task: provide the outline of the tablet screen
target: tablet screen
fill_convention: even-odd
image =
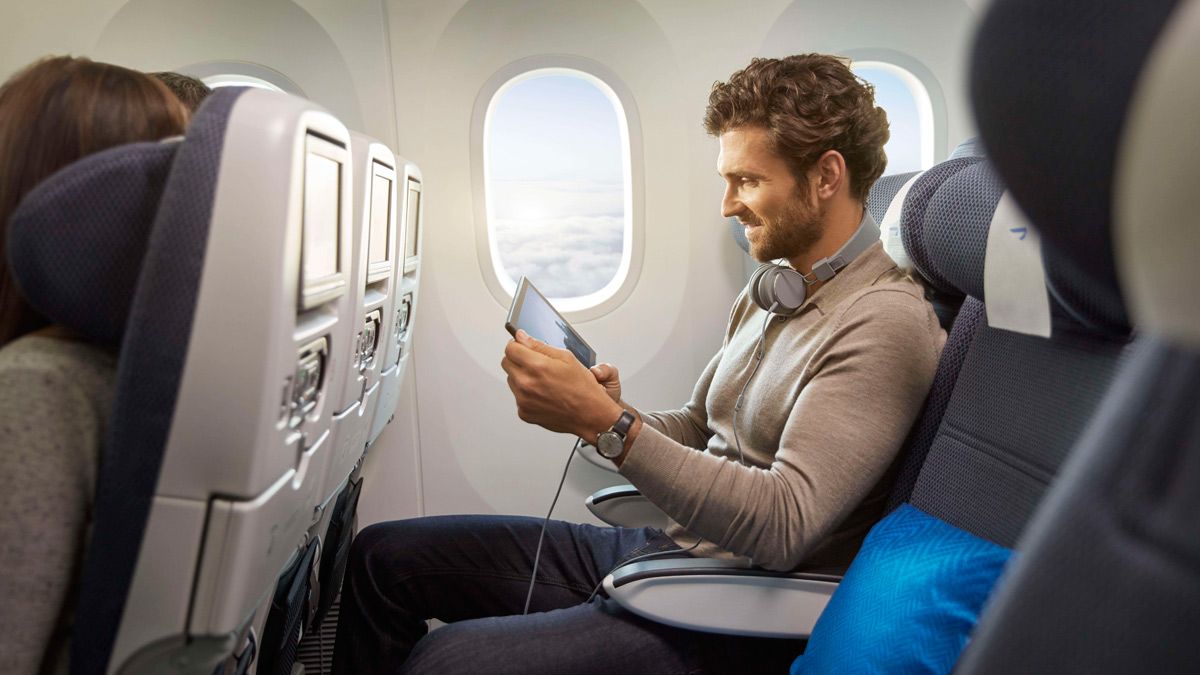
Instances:
[[[557,312],[545,298],[526,278],[522,278],[517,288],[506,326],[514,336],[517,329],[522,329],[529,335],[557,348],[570,350],[586,368],[595,366],[595,352]]]

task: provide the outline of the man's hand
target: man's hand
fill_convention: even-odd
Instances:
[[[590,369],[597,382],[603,386],[605,391],[614,402],[621,404],[621,388],[618,369],[613,365],[606,363],[595,365]]]
[[[611,396],[608,389],[600,384],[596,375],[581,365],[570,351],[554,348],[529,336],[523,331],[518,331],[516,338],[507,344],[501,366],[508,375],[507,381],[516,401],[518,416],[521,420],[541,426],[552,431],[573,434],[594,445],[598,433],[609,428],[619,417],[623,409]],[[616,378],[616,369],[612,367],[612,383],[620,390]]]

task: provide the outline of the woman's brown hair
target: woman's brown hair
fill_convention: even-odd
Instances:
[[[26,303],[9,271],[6,242],[8,221],[24,196],[38,183],[61,168],[85,156],[110,147],[138,141],[155,140],[184,133],[189,112],[164,84],[145,74],[118,66],[72,57],[49,57],[31,64],[0,86],[0,346],[49,322]]]

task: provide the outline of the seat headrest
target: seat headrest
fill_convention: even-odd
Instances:
[[[84,157],[48,177],[27,194],[11,217],[8,232],[8,255],[13,277],[32,306],[47,317],[106,345],[120,345],[156,219],[179,217],[180,210],[197,210],[194,201],[210,199],[193,189],[176,189],[176,201],[184,204],[163,209],[163,194],[182,154],[219,154],[226,120],[242,88],[224,88],[215,92],[198,108],[183,140],[135,143],[112,148]]]
[[[897,194],[905,184],[920,172],[913,171],[905,173],[880,176],[872,186],[867,196],[867,208],[874,220],[882,225],[883,221],[888,210]]]
[[[1029,261],[1033,269],[1004,269],[1008,261],[988,260],[997,253],[988,247],[994,219],[1004,219],[1010,216],[999,212],[1001,201],[1007,189],[995,168],[987,160],[980,160],[949,176],[930,197],[924,218],[923,237],[933,267],[963,293],[984,301],[989,307],[989,314],[998,299],[1008,305],[1025,304],[1024,296],[1011,296],[1020,289],[1005,289],[1007,297],[1001,299],[988,297],[986,278],[988,266],[1000,265],[998,275],[1044,276],[1044,284],[1051,318],[1055,327],[1106,333],[1114,332],[1105,323],[1106,316],[1100,306],[1090,300],[1078,270],[1054,251],[1042,247],[1040,258]],[[1013,211],[1017,221],[1000,223],[1006,228],[1016,225],[1019,238],[1041,233],[1020,233],[1020,226],[1028,226],[1023,216]],[[1038,281],[1032,288],[1021,284],[1025,291],[1040,293],[1042,287]]]
[[[947,173],[944,178],[926,198],[923,216],[919,219],[913,213],[913,220],[920,222],[920,234],[927,257],[927,266],[936,272],[936,276],[947,281],[960,293],[986,301],[984,289],[985,265],[989,228],[998,203],[1005,189],[999,178],[985,160],[970,158],[957,166],[958,170]]]
[[[1200,230],[1193,221],[1200,210],[1200,190],[1196,189],[1200,171],[1200,131],[1195,110],[1200,109],[1200,86],[1196,85],[1195,68],[1200,61],[1200,1],[1182,4],[1172,15],[1141,74],[1118,153],[1116,174],[1115,221],[1118,269],[1125,295],[1138,326],[1191,349],[1200,348],[1200,304],[1196,299],[1196,289],[1200,287],[1200,266],[1195,263],[1200,250]]]
[[[932,258],[924,232],[927,209],[935,192],[947,179],[965,168],[983,160],[979,158],[969,157],[948,160],[932,167],[923,173],[913,184],[904,202],[901,220],[901,234],[904,248],[918,271],[938,292],[954,295],[961,295],[965,292],[953,281],[946,277]]]
[[[119,146],[86,157],[49,176],[26,195],[10,219],[7,241],[10,269],[24,296],[38,312],[101,343],[116,345],[121,341],[149,236],[167,177],[179,143],[170,141],[161,143],[145,142]]]
[[[989,155],[1012,194],[1045,239],[1047,260],[1054,266],[1078,274],[1075,288],[1064,291],[1083,303],[1113,331],[1128,330],[1123,295],[1118,283],[1112,237],[1114,177],[1118,144],[1138,78],[1149,52],[1176,3],[1172,0],[1131,3],[1118,0],[1080,0],[1048,3],[1041,0],[994,0],[981,22],[972,56],[970,88],[977,124]],[[1172,129],[1176,141],[1187,137]],[[1176,86],[1193,81],[1189,75]]]
[[[962,157],[981,157],[985,156],[984,148],[980,137],[971,137],[961,142],[950,154],[948,159],[956,159]]]
[[[748,241],[745,235],[745,227],[739,222],[737,218],[728,218],[727,221],[729,225],[731,235],[740,249],[748,255],[750,254]]]
[[[901,230],[903,205],[912,186],[922,173],[918,171],[882,177],[876,181],[868,195],[867,209],[879,225],[884,250],[897,266],[906,272],[912,271],[914,264],[903,244]]]

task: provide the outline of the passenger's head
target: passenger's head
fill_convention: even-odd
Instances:
[[[710,94],[704,122],[708,134],[718,136],[738,127],[759,127],[765,130],[773,151],[787,162],[797,180],[801,181],[824,153],[833,150],[843,157],[851,178],[850,190],[853,197],[864,201],[871,186],[882,173],[887,161],[883,148],[889,137],[886,112],[875,104],[873,87],[853,74],[845,60],[830,55],[804,54],[778,59],[753,58],[750,65],[732,75],[728,82],[715,84]]]
[[[204,82],[197,78],[170,71],[149,73],[165,84],[180,100],[193,113],[199,105],[213,91]]]
[[[118,145],[182,134],[188,121],[188,110],[161,82],[136,71],[83,58],[53,57],[34,62],[0,86],[0,228],[0,334],[0,346],[48,322],[24,301],[9,271],[6,242],[8,221],[23,197],[39,182],[65,166],[89,154]]]
[[[761,260],[795,256],[808,250],[823,236],[822,218],[833,199],[865,203],[867,192],[887,165],[883,147],[889,136],[886,113],[875,105],[873,87],[855,76],[844,60],[829,55],[807,54],[777,59],[753,59],[750,65],[712,87],[703,123],[708,133],[721,139],[721,156],[718,169],[728,182],[721,208],[725,216],[736,216],[747,226],[752,255]]]

